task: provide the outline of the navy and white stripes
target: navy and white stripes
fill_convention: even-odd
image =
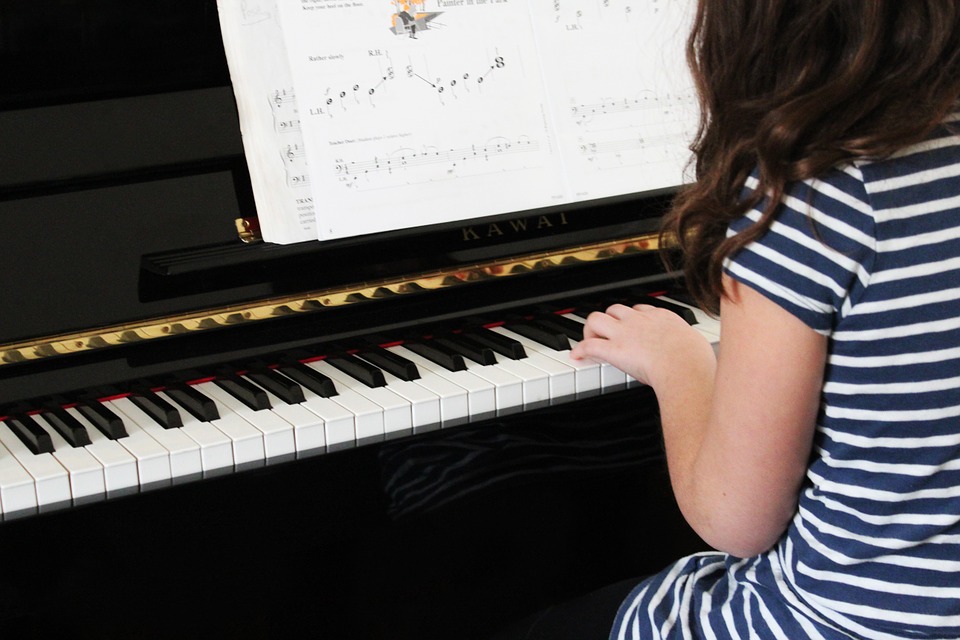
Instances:
[[[767,296],[830,340],[813,456],[794,521],[778,545],[762,556],[742,560],[715,553],[687,558],[644,583],[621,611],[611,638],[960,638],[960,137],[945,126],[926,142],[882,160],[856,162],[792,187],[770,231],[727,263],[727,273]],[[734,234],[758,219],[755,211],[730,227]]]

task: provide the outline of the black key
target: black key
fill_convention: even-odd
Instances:
[[[286,359],[277,367],[278,371],[303,387],[322,397],[332,397],[338,395],[334,382],[330,378],[310,367],[294,359]]]
[[[327,358],[326,362],[354,378],[360,381],[367,386],[373,388],[386,386],[386,381],[382,371],[375,366],[361,359],[351,355],[345,355]]]
[[[699,323],[692,309],[657,297],[649,296],[644,295],[637,299],[636,304],[645,304],[666,309],[672,311],[677,314],[692,326]]]
[[[191,385],[178,383],[171,383],[163,389],[166,394],[200,421],[209,422],[220,418],[219,412],[214,401],[203,394]]]
[[[611,293],[603,297],[584,299],[578,300],[575,308],[571,313],[585,319],[593,312],[598,312],[605,313],[613,304],[621,304],[625,306],[630,307],[641,302],[638,298],[649,297],[645,292],[639,290],[628,295],[622,291]]]
[[[433,341],[426,342],[404,342],[403,346],[423,357],[451,371],[459,371],[466,370],[466,365],[461,355],[452,351],[448,348],[437,344]]]
[[[479,328],[460,334],[466,336],[475,341],[494,350],[495,352],[515,360],[526,358],[526,353],[522,343],[509,337],[485,328]]]
[[[571,348],[569,340],[565,334],[541,328],[531,323],[518,322],[503,325],[508,329],[527,338],[554,350],[559,351],[568,350]]]
[[[265,367],[257,367],[247,372],[245,376],[255,383],[276,396],[286,404],[298,404],[305,401],[305,397],[301,388],[296,382],[272,369]]]
[[[571,311],[572,314],[586,320],[590,314],[595,311],[603,311],[606,309],[599,306],[593,305],[579,304],[576,308]]]
[[[578,341],[583,341],[583,324],[569,318],[555,314],[549,314],[541,317],[537,317],[536,324],[547,330],[565,335],[570,339]]]
[[[268,396],[262,388],[258,387],[249,381],[229,372],[221,372],[214,380],[215,384],[247,406],[254,410],[263,410],[271,408]]]
[[[450,349],[455,352],[480,364],[485,365],[492,365],[497,363],[496,355],[490,347],[483,345],[472,340],[467,336],[458,335],[454,337],[445,337],[435,338],[435,342]]]
[[[82,402],[77,404],[76,409],[109,439],[114,440],[127,437],[128,436],[122,419],[115,413],[101,403],[95,400]]]
[[[5,422],[19,439],[27,446],[29,450],[35,454],[48,453],[54,453],[54,448],[50,434],[26,414],[16,414],[8,417]]]
[[[130,400],[161,426],[166,429],[179,428],[183,426],[182,418],[177,408],[167,401],[148,389],[139,389],[130,395]]]
[[[82,423],[64,409],[60,407],[51,407],[40,414],[72,447],[81,447],[91,444],[91,440],[88,432]]]
[[[399,355],[381,347],[373,347],[371,348],[365,348],[358,353],[358,356],[404,381],[412,381],[421,378],[419,371],[415,363]]]

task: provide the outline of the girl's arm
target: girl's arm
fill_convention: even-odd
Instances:
[[[725,277],[726,296],[721,303],[721,337],[719,358],[715,359],[709,343],[672,312],[641,305],[634,309],[618,305],[588,318],[583,341],[574,350],[573,357],[607,361],[653,387],[659,401],[670,477],[679,506],[690,525],[708,544],[742,558],[768,550],[783,533],[793,515],[809,459],[818,409],[828,340],[752,288]]]

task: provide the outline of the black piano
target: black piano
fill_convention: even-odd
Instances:
[[[303,637],[420,639],[480,637],[505,621],[610,582],[656,570],[678,555],[702,547],[677,514],[666,480],[654,399],[647,389],[608,368],[571,369],[562,359],[586,313],[616,301],[684,301],[657,254],[657,224],[670,193],[647,194],[358,238],[280,246],[258,241],[257,221],[214,0],[3,0],[0,13],[0,219],[3,230],[0,344],[0,634],[5,638]]]

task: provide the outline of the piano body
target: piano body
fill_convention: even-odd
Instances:
[[[670,194],[633,197],[331,242],[280,246],[256,241],[256,218],[214,0],[7,0],[0,7],[0,218],[7,241],[1,254],[4,310],[0,317],[0,628],[5,637],[207,637],[458,638],[608,582],[652,571],[701,544],[681,522],[667,487],[653,397],[611,369],[564,363],[564,346],[589,309],[674,289],[656,254],[656,222]]]

